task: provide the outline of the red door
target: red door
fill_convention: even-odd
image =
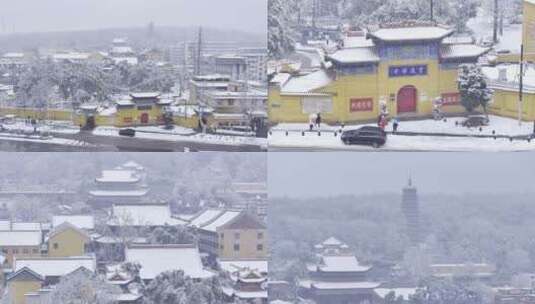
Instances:
[[[397,96],[397,112],[400,113],[412,112],[416,112],[417,92],[416,88],[413,86],[405,86],[400,89]]]
[[[147,124],[149,121],[149,117],[148,113],[142,113],[141,116],[140,120],[142,124]]]

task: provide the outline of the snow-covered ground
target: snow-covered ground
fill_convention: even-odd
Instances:
[[[37,131],[42,132],[52,132],[66,134],[76,134],[80,131],[79,127],[72,124],[72,122],[66,121],[45,121],[38,124],[37,127]],[[33,132],[34,128],[30,123],[27,123],[23,120],[16,120],[15,122],[9,123],[0,124],[3,128],[3,129],[14,132],[19,131],[23,133],[29,133]]]
[[[535,141],[519,140],[510,141],[509,139],[499,138],[495,139],[491,138],[431,136],[417,136],[389,135],[385,146],[380,149],[398,151],[518,151],[535,150]],[[533,124],[524,122],[520,125],[513,119],[494,116],[490,116],[490,125],[482,128],[482,132],[477,128],[466,128],[459,125],[455,126],[455,121],[461,122],[463,118],[448,118],[446,122],[429,119],[414,121],[401,121],[397,131],[412,132],[439,133],[473,135],[492,135],[492,131],[496,130],[496,135],[515,136],[525,136],[533,133]],[[307,133],[303,137],[301,131],[309,129],[307,124],[280,124],[271,129],[272,133],[268,139],[269,147],[273,149],[283,148],[328,149],[376,150],[371,147],[355,145],[347,146],[341,142],[339,132],[335,138],[334,131],[340,131],[340,126],[333,126],[323,125],[321,136],[318,136],[317,132]],[[354,129],[363,125],[344,126],[344,130]],[[393,130],[390,123],[385,130],[389,131]],[[289,131],[288,136],[285,131]]]
[[[519,53],[522,37],[522,24],[504,24],[504,32],[502,36],[499,36],[499,41],[495,48],[498,50],[509,50],[515,53]],[[474,33],[475,37],[478,43],[483,39],[492,40],[493,30],[493,17],[484,15],[480,9],[477,17],[473,18],[468,21],[467,25]]]
[[[61,145],[67,146],[88,147],[94,146],[89,143],[82,141],[77,140],[60,138],[52,137],[42,137],[35,135],[31,135],[31,136],[15,134],[7,133],[0,133],[0,141],[7,141],[28,142],[44,144]]]
[[[203,134],[195,133],[194,130],[178,127],[174,127],[176,129],[168,130],[158,127],[136,127],[137,131],[135,137],[140,138],[180,142],[184,141],[200,143],[230,145],[247,145],[266,146],[267,140],[262,138],[238,136],[234,136],[211,134]],[[119,128],[107,127],[98,127],[93,131],[93,135],[124,137],[119,135]]]

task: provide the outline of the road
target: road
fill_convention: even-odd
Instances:
[[[78,134],[54,134],[55,137],[61,138],[78,140],[92,144],[95,147],[84,147],[60,145],[30,142],[17,142],[0,140],[1,145],[0,150],[28,152],[49,152],[100,151],[121,151],[144,152],[183,152],[186,150],[193,152],[225,151],[226,152],[263,152],[262,147],[254,145],[234,145],[214,144],[183,141],[178,142],[153,139],[107,136],[95,135],[89,132],[82,132]]]

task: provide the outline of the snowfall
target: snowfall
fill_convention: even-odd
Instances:
[[[519,125],[517,120],[490,115],[489,126],[482,127],[481,131],[477,128],[467,128],[460,125],[463,118],[459,117],[452,117],[438,121],[432,119],[408,121],[400,121],[397,132],[424,132],[428,134],[449,134],[453,136],[427,136],[417,135],[413,136],[388,134],[386,145],[377,149],[369,146],[357,145],[344,145],[340,139],[340,131],[355,129],[361,126],[375,124],[348,125],[344,127],[323,125],[320,129],[320,136],[316,127],[313,132],[306,132],[302,136],[302,131],[308,131],[308,124],[295,124],[285,123],[274,126],[268,138],[268,145],[271,150],[297,149],[330,150],[413,151],[524,151],[535,150],[535,140],[529,142],[525,139],[515,139],[511,142],[508,137],[522,136],[527,137],[533,133],[533,122],[523,122]],[[506,138],[453,137],[457,135],[475,136],[480,135],[493,136],[493,130],[497,136],[506,136]],[[385,130],[392,131],[392,124],[388,124]]]

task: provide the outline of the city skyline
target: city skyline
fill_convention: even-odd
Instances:
[[[148,2],[141,0],[124,0],[102,1],[78,0],[74,1],[56,0],[45,1],[23,0],[21,1],[13,1],[3,6],[0,15],[0,33],[13,33],[46,32],[92,30],[111,28],[139,27],[153,22],[157,26],[177,26],[181,27],[196,26],[204,26],[218,29],[247,31],[253,33],[267,33],[267,18],[260,18],[267,15],[267,0],[233,0],[222,2],[207,0],[193,1],[179,0],[160,0]],[[240,18],[227,18],[237,13],[245,11],[249,14],[240,14]],[[206,7],[212,7],[208,11]]]

